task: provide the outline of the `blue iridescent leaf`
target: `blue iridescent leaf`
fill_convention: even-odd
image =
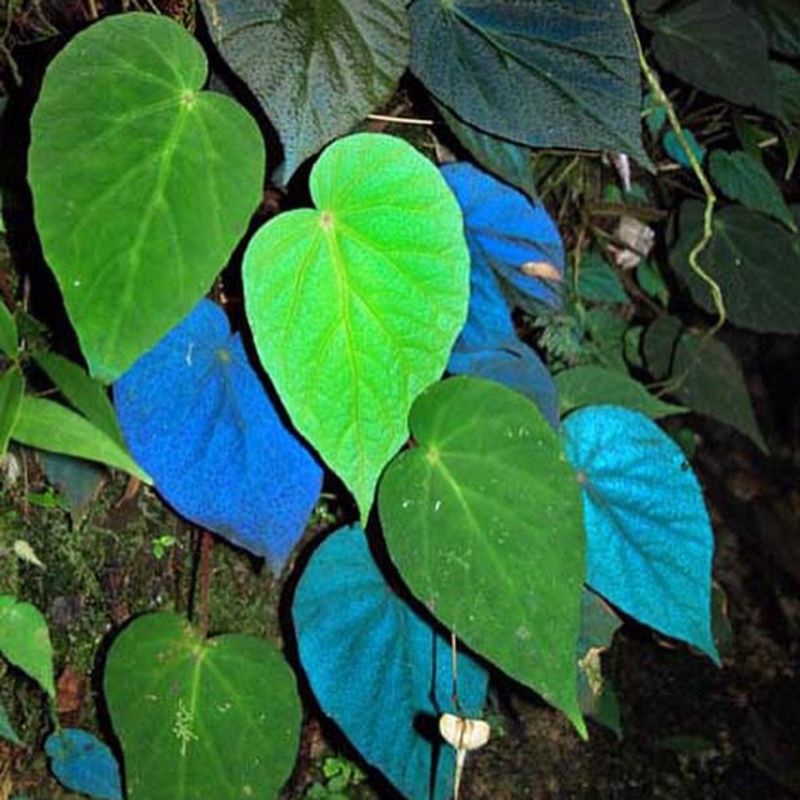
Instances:
[[[563,244],[557,228],[542,205],[534,203],[522,193],[468,163],[447,164],[441,168],[442,174],[458,200],[464,215],[465,233],[471,257],[472,271],[489,268],[502,277],[520,296],[551,307],[558,307],[561,303],[560,283],[564,273],[564,253]],[[551,280],[539,276],[545,269],[544,274],[552,274]]]
[[[590,406],[572,413],[564,422],[567,455],[581,481],[587,539],[587,584],[620,609],[666,635],[687,641],[719,661],[711,630],[711,567],[713,551],[713,534],[700,487],[682,451],[655,423],[640,413],[614,406]]]
[[[456,713],[451,700],[453,683],[450,642],[394,593],[373,561],[363,529],[356,526],[337,530],[316,549],[299,582],[292,609],[301,663],[323,711],[331,717],[367,761],[379,769],[407,797],[416,800],[444,800],[453,794],[455,750],[439,742],[436,725],[441,712]],[[463,715],[479,717],[485,700],[488,675],[469,655],[458,652],[458,697]]]
[[[87,795],[100,800],[119,800],[123,798],[119,765],[110,749],[95,737],[84,730],[67,728],[50,735],[45,742],[44,749],[50,760],[50,767],[54,775],[63,786],[71,791]]]
[[[267,557],[275,570],[279,568],[300,536],[321,488],[322,471],[307,450],[284,425],[255,371],[251,368],[239,334],[231,335],[225,313],[211,301],[204,300],[150,352],[141,357],[114,386],[114,398],[120,424],[132,454],[148,470],[161,494],[180,514],[259,556]]]
[[[523,394],[534,402],[544,417],[555,429],[559,425],[559,395],[557,385],[544,364],[534,350],[518,340],[509,340],[496,349],[474,350],[463,349],[457,346],[452,352],[448,367],[449,373],[473,375],[496,381]]]

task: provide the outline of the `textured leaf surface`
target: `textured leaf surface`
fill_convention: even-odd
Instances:
[[[698,0],[688,4],[679,4],[667,11],[643,16],[643,21],[655,34],[652,43],[654,53],[661,66],[696,88],[743,106],[757,106],[769,112],[775,111],[777,104],[775,85],[770,69],[766,35],[759,24],[730,0]]]
[[[711,176],[720,189],[731,199],[740,201],[743,205],[752,210],[761,212],[776,219],[795,232],[796,228],[790,211],[775,180],[763,165],[742,151],[728,153],[718,149],[712,152],[709,161]]]
[[[564,421],[568,455],[581,481],[587,540],[587,584],[619,608],[662,633],[689,642],[719,661],[711,633],[711,570],[713,535],[700,487],[680,448],[649,419],[635,412],[612,406],[596,406],[578,410]]]
[[[617,405],[639,412],[651,418],[657,418],[674,414],[684,413],[686,409],[679,406],[666,403],[653,396],[637,381],[618,371],[595,365],[586,365],[565,370],[557,374],[555,378],[559,393],[562,414],[566,414],[577,408],[590,405]]]
[[[200,91],[207,72],[206,58],[198,42],[175,22],[153,14],[131,13],[109,17],[76,36],[49,65],[31,123],[29,177],[34,196],[35,218],[45,257],[53,270],[92,374],[105,382],[112,381],[190,311],[223,268],[259,202],[264,171],[263,142],[253,119],[228,97]]]
[[[488,133],[460,119],[443,105],[434,101],[437,109],[448,127],[460,142],[481,165],[484,169],[498,177],[508,184],[521,190],[532,199],[537,198],[536,176],[532,167],[534,152],[531,148]]]
[[[209,797],[275,799],[293,767],[298,747],[301,712],[294,676],[278,650],[272,644],[251,636],[232,634],[202,641],[184,619],[164,612],[139,617],[115,640],[109,652],[104,677],[104,691],[114,730],[123,748],[127,800],[205,800]]]
[[[286,184],[299,165],[330,141],[346,133],[391,96],[408,64],[410,35],[405,0],[279,0],[269,3],[246,0],[202,0],[202,6],[213,38],[227,62],[249,86],[279,133],[286,158],[279,171],[278,180]]]
[[[321,489],[322,471],[301,443],[285,427],[248,359],[239,335],[231,335],[225,313],[210,300],[202,300],[189,317],[146,354],[115,384],[114,395],[120,421],[131,450],[152,476],[159,491],[180,514],[260,556],[268,557],[273,567],[279,568],[300,536]]]
[[[123,800],[119,765],[110,749],[90,733],[79,729],[64,728],[50,735],[45,742],[44,749],[50,760],[50,768],[62,786],[72,791],[102,800]]]
[[[126,450],[85,418],[57,402],[24,395],[16,423],[12,433],[12,439],[28,446],[98,462],[123,470],[149,484],[152,479],[131,457]]]
[[[359,134],[337,141],[324,152],[312,171],[309,188],[317,208],[283,213],[260,229],[246,249],[244,271],[246,306],[258,353],[298,430],[308,439],[356,497],[363,520],[368,516],[379,472],[407,438],[407,413],[416,395],[441,375],[467,312],[469,259],[459,206],[436,168],[404,141],[377,134]]]
[[[584,548],[579,488],[561,450],[559,437],[527,399],[498,384],[478,379],[457,377],[432,386],[418,399],[411,411],[411,429],[416,445],[393,461],[382,479],[379,494],[380,516],[390,554],[411,591],[448,627],[469,646],[516,679],[528,685],[567,714],[582,732],[583,722],[577,704],[576,646],[580,620],[580,596],[584,575]]]
[[[534,350],[520,341],[514,342],[510,341],[496,349],[470,350],[456,347],[451,355],[448,371],[454,374],[470,375],[498,382],[521,393],[534,402],[543,416],[554,428],[558,426],[559,414],[559,404],[558,387],[546,367]]]
[[[456,163],[443,166],[441,172],[457,199],[464,215],[464,224],[473,272],[490,269],[515,289],[518,294],[550,307],[558,307],[561,302],[560,290],[564,269],[564,248],[558,229],[542,205],[531,201],[528,197],[468,163]]]
[[[647,162],[641,146],[639,114],[640,94],[639,66],[629,24],[619,4],[605,0],[586,0],[577,7],[538,0],[520,0],[514,4],[497,0],[418,0],[409,8],[412,27],[411,69],[436,98],[466,122],[488,132],[534,147],[554,146],[579,149],[625,151]]]
[[[107,389],[94,380],[75,363],[52,352],[43,352],[35,356],[34,360],[70,404],[110,438],[124,447],[125,443],[112,405],[107,393]]]
[[[301,663],[323,711],[335,721],[363,757],[383,772],[405,797],[421,800],[450,798],[453,792],[455,751],[438,743],[436,724],[441,713],[456,713],[452,701],[453,674],[450,641],[392,591],[373,560],[365,534],[358,526],[339,530],[321,544],[305,568],[297,588],[292,609]],[[467,654],[458,652],[458,698],[463,715],[480,717],[486,695],[488,674]]]
[[[767,447],[756,419],[743,373],[733,353],[719,338],[703,341],[701,337],[684,328],[679,320],[673,317],[663,317],[652,324],[645,333],[643,345],[645,359],[649,370],[657,380],[674,379],[679,381],[672,392],[679,401],[692,410],[714,418],[737,429],[766,453]]]
[[[700,256],[699,263],[720,285],[730,321],[739,326],[760,332],[787,333],[800,333],[800,249],[800,239],[762,215],[739,206],[730,206],[715,214],[713,225],[714,239]],[[703,204],[689,200],[682,205],[679,220],[679,237],[670,251],[670,263],[688,285],[694,300],[709,312],[714,313],[713,301],[707,288],[688,266],[688,254],[702,232]]]
[[[12,595],[1,595],[0,600],[0,655],[12,664],[33,678],[51,698],[55,699],[55,691],[52,662],[52,649],[46,620],[40,611],[32,604],[18,601]]]
[[[13,365],[0,375],[0,456],[5,454],[11,437],[19,416],[23,399],[24,385],[24,380],[20,367]]]

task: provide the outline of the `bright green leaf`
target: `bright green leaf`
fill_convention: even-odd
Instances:
[[[735,204],[714,214],[712,241],[699,258],[700,265],[720,285],[729,320],[736,325],[760,332],[800,333],[800,254],[796,248],[800,239],[762,215]],[[689,253],[702,234],[704,206],[700,201],[685,201],[681,208],[678,229],[680,235],[670,251],[670,263],[678,274],[688,285],[694,300],[711,314],[715,309],[708,286],[691,270],[688,260]]]
[[[52,352],[44,352],[35,356],[35,361],[70,404],[110,438],[126,449],[125,443],[112,405],[105,388],[91,377],[75,363]]]
[[[185,316],[210,287],[244,232],[261,196],[264,167],[263,141],[254,120],[230,98],[201,90],[208,68],[202,48],[187,31],[168,18],[140,12],[108,17],[77,35],[49,65],[32,119],[29,170],[37,228],[46,258],[55,274],[92,375],[110,383]]]
[[[410,589],[426,607],[472,649],[564,711],[580,731],[585,731],[577,703],[576,649],[580,624],[581,591],[585,569],[581,500],[577,479],[563,453],[560,438],[529,400],[502,385],[480,379],[458,377],[433,385],[412,407],[410,423],[416,446],[397,457],[385,472],[379,491],[380,517],[390,555]]]
[[[275,645],[252,636],[229,634],[204,641],[184,619],[173,614],[157,613],[139,617],[114,641],[108,655],[104,679],[104,692],[114,729],[123,747],[127,796],[130,800],[198,800],[238,798],[257,800],[275,799],[293,768],[299,741],[301,710],[294,675]]]
[[[749,209],[763,213],[776,219],[790,229],[797,233],[792,216],[774,179],[763,164],[751,158],[747,153],[740,151],[729,153],[722,150],[715,150],[710,154],[709,163],[711,177],[726,196],[741,203]]]
[[[14,428],[18,419],[22,403],[24,387],[24,381],[22,373],[19,367],[15,365],[5,371],[0,377],[0,456],[5,454]]]
[[[516,0],[512,3],[499,0],[418,0],[409,7],[412,27],[412,70],[434,97],[465,122],[492,134],[531,146],[628,152],[643,163],[650,163],[642,148],[640,134],[640,75],[636,49],[628,20],[619,3],[596,0],[581,3],[579,10],[560,3],[545,3],[540,0]]]
[[[12,432],[12,439],[28,446],[98,462],[123,470],[149,484],[152,480],[133,460],[126,450],[85,418],[57,402],[25,395],[16,424]]]
[[[407,438],[407,414],[415,396],[443,373],[453,343],[465,320],[468,302],[469,260],[459,205],[436,168],[404,141],[377,134],[358,134],[335,142],[322,155],[311,174],[310,189],[317,208],[284,213],[261,228],[250,243],[244,261],[246,307],[259,355],[296,427],[355,495],[363,519],[367,519],[379,472]]]
[[[652,324],[645,333],[643,349],[648,368],[657,380],[672,379],[680,380],[671,392],[679,401],[696,412],[710,416],[735,428],[748,437],[766,453],[767,447],[754,414],[749,394],[740,366],[727,346],[717,338],[706,340],[684,328],[675,317],[663,317]]]
[[[589,405],[614,405],[621,406],[637,411],[651,418],[657,418],[686,412],[684,408],[663,402],[649,393],[639,382],[616,370],[593,365],[575,367],[561,372],[555,376],[559,391],[559,396],[562,415],[574,409]]]
[[[0,301],[0,349],[6,356],[12,360],[16,360],[19,355],[18,338],[18,332],[16,322],[12,313],[4,303]]]
[[[696,0],[692,3],[672,4],[667,11],[643,16],[642,20],[655,34],[652,41],[653,52],[662,67],[696,88],[743,106],[755,106],[772,113],[777,109],[776,86],[770,69],[766,35],[759,24],[730,0]]]
[[[285,153],[278,180],[285,184],[304,160],[319,151],[323,146],[353,129],[368,113],[390,98],[409,62],[410,35],[405,0],[280,0],[276,2],[256,3],[239,0],[201,0],[212,37],[230,66],[249,86],[278,132]]]
[[[34,605],[18,601],[15,597],[3,594],[0,598],[0,655],[35,680],[51,698],[55,699],[55,690],[52,661],[52,648],[46,619]]]

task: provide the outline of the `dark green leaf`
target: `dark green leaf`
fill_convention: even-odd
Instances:
[[[13,315],[4,302],[0,301],[0,350],[12,360],[16,360],[19,355],[17,326]]]
[[[110,438],[126,450],[125,443],[119,427],[115,412],[107,393],[107,389],[89,376],[83,369],[73,362],[52,352],[45,352],[35,356],[35,361],[70,404]]]
[[[659,269],[651,261],[642,261],[636,271],[636,278],[640,288],[650,296],[665,306],[669,303],[669,290]]]
[[[13,744],[21,744],[20,740],[8,717],[7,712],[1,700],[0,702],[0,737]]]
[[[578,275],[577,292],[583,299],[596,302],[619,303],[629,303],[630,301],[620,277],[614,269],[602,256],[599,252],[592,250],[582,256]]]
[[[662,13],[644,18],[645,24],[655,32],[652,42],[654,53],[661,66],[696,88],[743,106],[756,106],[771,113],[777,109],[777,92],[770,68],[766,35],[759,24],[730,0],[696,0],[696,2],[679,4]]]
[[[214,41],[232,68],[249,86],[278,131],[285,152],[278,180],[285,184],[305,159],[319,151],[325,144],[351,131],[367,114],[390,97],[409,61],[409,32],[405,0],[281,0],[263,3],[240,0],[202,0],[202,6]]]
[[[593,365],[575,367],[561,372],[554,377],[558,386],[562,416],[573,409],[588,405],[619,405],[640,412],[651,418],[656,418],[686,412],[682,407],[665,403],[652,395],[638,382],[616,370]]]
[[[655,322],[647,329],[644,340],[644,352],[648,367],[655,378],[662,380],[673,378],[680,381],[671,392],[682,403],[696,412],[710,416],[735,428],[748,437],[766,453],[767,447],[755,418],[747,388],[740,367],[728,347],[717,338],[703,341],[701,337],[683,328],[679,320],[673,317],[663,317]]]
[[[759,332],[800,333],[800,238],[760,214],[734,204],[715,214],[713,224],[714,237],[699,259],[700,266],[720,285],[730,322]],[[691,200],[681,206],[678,229],[679,235],[670,252],[670,262],[677,273],[688,285],[694,300],[711,314],[716,310],[707,285],[691,269],[688,260],[689,253],[702,234],[704,205],[700,202]]]
[[[78,34],[49,65],[32,118],[29,169],[36,223],[46,260],[55,274],[92,375],[105,382],[113,381],[192,309],[210,287],[243,234],[261,198],[264,169],[263,139],[253,118],[228,97],[201,90],[207,74],[207,59],[198,42],[182,27],[166,17],[143,13],[128,13],[106,18]]]
[[[461,119],[482,130],[533,147],[556,147],[627,152],[647,164],[640,138],[640,83],[638,59],[630,26],[620,4],[597,0],[585,0],[579,6],[535,0],[517,0],[511,3],[500,0],[418,0],[409,6],[412,26],[411,68],[436,98]]]
[[[123,747],[127,796],[144,800],[226,800],[235,798],[259,800],[275,799],[292,770],[298,747],[301,711],[294,675],[275,646],[252,636],[230,634],[203,641],[185,620],[173,614],[157,613],[139,617],[115,640],[109,652],[104,677],[104,692],[114,729]]]
[[[15,597],[3,594],[0,598],[0,656],[33,678],[50,697],[55,699],[55,687],[53,675],[52,650],[47,623],[41,612],[32,604],[18,601]]]
[[[413,405],[409,422],[416,446],[397,457],[386,470],[379,488],[380,518],[391,557],[415,596],[466,644],[516,679],[530,686],[565,713],[582,732],[584,727],[577,703],[576,649],[580,622],[580,599],[585,567],[580,490],[563,452],[559,437],[531,402],[516,392],[484,379],[457,377],[432,385]]]
[[[12,439],[26,445],[48,451],[60,453],[99,462],[123,470],[149,484],[152,480],[132,459],[125,449],[85,418],[57,402],[24,395],[18,419],[12,433]]]
[[[797,0],[736,0],[737,4],[743,8],[757,20],[765,30],[770,48],[776,52],[789,57],[800,57],[800,15]]]
[[[621,372],[628,375],[628,368],[624,358],[624,337],[629,323],[607,308],[600,307],[590,308],[585,317],[585,324],[590,340],[586,348],[586,352],[592,360],[602,365]]]
[[[776,82],[780,108],[780,114],[783,119],[796,126],[800,126],[800,71],[788,64],[772,61],[771,66]]]
[[[729,153],[722,150],[714,150],[709,159],[711,177],[724,194],[748,208],[773,217],[790,229],[797,232],[792,216],[774,179],[763,164],[751,158],[747,153],[740,151]]]
[[[24,387],[24,381],[21,370],[17,365],[13,365],[0,376],[0,456],[5,454],[13,431],[18,419],[22,403]]]
[[[66,504],[73,519],[80,519],[96,496],[107,472],[95,462],[56,453],[41,451],[39,455],[39,462],[48,481],[56,488]]]

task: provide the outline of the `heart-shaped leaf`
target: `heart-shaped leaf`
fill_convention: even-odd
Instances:
[[[451,642],[394,593],[374,562],[364,532],[357,526],[338,530],[318,547],[305,569],[297,588],[292,610],[302,665],[323,711],[333,719],[366,760],[381,770],[405,797],[442,799],[452,797],[456,751],[442,746],[436,735],[436,723],[443,712],[457,713],[452,700],[453,684]],[[468,716],[479,716],[485,701],[488,677],[484,669],[465,653],[458,652],[457,685],[459,708]]]
[[[636,412],[610,405],[580,409],[566,418],[567,452],[581,482],[587,538],[587,584],[616,606],[664,634],[689,642],[719,660],[711,634],[711,563],[713,551],[713,535],[700,487],[680,448],[648,418]]]
[[[45,257],[54,272],[92,375],[109,383],[187,314],[208,289],[240,239],[260,199],[265,164],[262,139],[253,118],[228,97],[200,90],[207,73],[206,57],[197,41],[174,21],[153,14],[135,13],[109,17],[76,36],[49,65],[31,122],[29,177],[34,196],[35,218]]]
[[[277,130],[284,148],[284,161],[279,170],[278,181],[285,184],[305,159],[361,122],[368,113],[390,98],[409,62],[410,36],[405,0],[282,0],[276,3],[250,3],[239,0],[202,0],[202,6],[214,41],[233,70],[247,83]]]
[[[525,397],[489,380],[458,377],[433,385],[414,403],[409,424],[416,446],[398,456],[384,473],[379,492],[380,517],[391,556],[412,592],[468,646],[563,710],[581,731],[585,731],[577,703],[576,649],[580,620],[580,598],[584,575],[584,544],[579,486],[562,452],[559,436]]]
[[[718,337],[708,339],[685,328],[676,317],[664,316],[653,322],[645,332],[643,348],[648,369],[656,379],[675,381],[670,391],[679,401],[696,412],[707,415],[733,427],[753,441],[763,452],[768,453],[768,448],[755,415],[743,372],[733,353]]]
[[[337,141],[324,152],[311,173],[310,189],[317,208],[283,213],[260,229],[245,253],[244,275],[246,306],[258,353],[298,430],[309,440],[355,495],[363,520],[368,516],[379,472],[407,438],[407,414],[414,397],[443,372],[454,341],[465,320],[468,300],[468,256],[459,206],[436,168],[407,143],[385,135],[359,134]]]
[[[535,147],[554,146],[579,149],[623,151],[649,163],[640,143],[640,78],[637,54],[628,19],[619,4],[598,0],[583,0],[579,10],[533,0],[465,2],[461,0],[418,0],[409,7],[412,30],[411,68],[436,98],[466,122],[491,133]]]
[[[757,213],[734,204],[716,213],[713,220],[713,240],[700,256],[699,263],[720,285],[730,321],[737,325],[760,332],[800,333],[800,316],[797,312],[800,302],[800,236],[792,236],[784,227]],[[670,263],[678,274],[687,284],[695,301],[713,314],[715,307],[708,287],[690,268],[688,258],[691,249],[701,236],[703,225],[703,203],[689,199],[682,205],[679,220],[679,237],[670,252]]]
[[[50,760],[50,767],[54,775],[63,786],[71,791],[102,800],[123,800],[119,765],[110,749],[93,735],[83,730],[68,728],[52,733],[45,742],[44,749]]]
[[[231,336],[224,312],[211,301],[202,300],[189,317],[146,354],[114,385],[114,396],[119,419],[132,452],[152,476],[159,491],[179,513],[260,556],[268,557],[273,568],[279,568],[300,536],[321,488],[322,471],[303,446],[285,427],[248,359],[239,334]]]
[[[1,595],[0,600],[0,656],[33,678],[51,698],[55,698],[55,689],[52,662],[52,647],[46,620],[39,610],[32,604],[19,601],[11,595]]]
[[[206,800],[210,798],[250,798],[264,800],[275,799],[292,770],[298,747],[301,710],[294,677],[279,651],[272,644],[251,636],[230,634],[203,641],[185,621],[174,614],[156,613],[139,617],[115,640],[109,652],[104,677],[104,691],[114,730],[122,745],[127,796],[153,800]]]
[[[472,271],[491,270],[513,287],[518,295],[549,307],[558,307],[561,303],[560,289],[564,270],[564,248],[558,229],[543,206],[532,202],[528,197],[468,163],[456,163],[443,166],[441,171],[462,208]]]

